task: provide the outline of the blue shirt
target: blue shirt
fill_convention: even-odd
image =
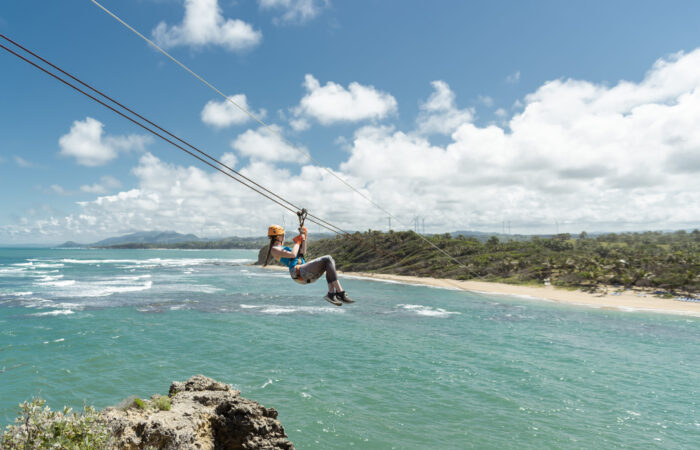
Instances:
[[[280,258],[280,262],[288,266],[290,269],[296,267],[298,263],[305,264],[306,260],[302,257],[304,256],[300,256],[296,258]],[[291,252],[292,250],[293,249],[286,246],[282,249]]]

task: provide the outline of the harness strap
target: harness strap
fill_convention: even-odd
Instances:
[[[297,264],[295,267],[295,269],[296,277],[292,279],[302,284],[307,284],[311,283],[311,280],[304,280],[301,276],[300,272],[300,268],[301,264]]]

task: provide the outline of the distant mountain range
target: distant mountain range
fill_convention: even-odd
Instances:
[[[57,247],[64,248],[91,247],[132,248],[152,248],[158,246],[176,248],[202,248],[249,247],[252,242],[256,245],[260,242],[266,243],[268,239],[263,236],[242,238],[238,237],[232,237],[220,239],[201,238],[193,234],[183,234],[172,231],[142,231],[116,237],[109,238],[93,243],[77,243],[73,241],[65,242]],[[527,235],[508,235],[504,234],[473,231],[457,231],[450,233],[453,237],[461,235],[468,237],[474,237],[484,242],[490,237],[495,235],[502,240],[528,240],[533,236]],[[331,233],[314,233],[313,238],[318,239],[333,237]]]
[[[165,245],[177,244],[187,242],[201,242],[210,240],[200,238],[193,234],[182,234],[172,231],[143,231],[106,239],[90,244],[82,244],[71,241],[66,242],[60,245],[61,248],[78,247],[108,247],[117,246],[125,244],[142,244]]]
[[[143,231],[106,239],[94,243],[86,244],[69,241],[57,246],[61,248],[76,248],[80,247],[101,248],[172,248],[195,249],[220,249],[243,248],[259,248],[269,242],[266,236],[248,237],[231,237],[219,239],[201,238],[193,234],[182,234],[172,231]],[[333,237],[331,233],[316,233],[313,238],[318,239]]]
[[[105,239],[94,244],[94,246],[111,246],[129,243],[169,244],[175,244],[185,242],[193,242],[204,241],[208,239],[202,239],[193,234],[182,234],[172,231],[147,231],[143,232],[138,232],[118,237]]]

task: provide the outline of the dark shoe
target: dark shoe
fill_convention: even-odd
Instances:
[[[340,291],[342,292],[337,292],[335,293],[335,297],[344,303],[355,303],[353,302],[355,301],[348,297],[345,291]]]
[[[342,302],[337,299],[336,298],[337,294],[335,293],[327,293],[324,297],[325,300],[337,306],[342,306]]]

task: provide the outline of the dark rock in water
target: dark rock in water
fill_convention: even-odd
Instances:
[[[277,411],[240,396],[240,392],[228,385],[198,374],[185,382],[173,382],[169,390],[170,409],[166,411],[154,408],[130,409],[106,408],[101,416],[114,432],[116,439],[115,448],[132,450],[152,447],[163,449],[294,449],[277,417]]]
[[[268,251],[269,245],[266,245],[260,249],[258,254],[258,258],[255,264],[256,265],[263,265]],[[276,260],[270,254],[267,264],[270,265],[283,265],[280,263]]]

